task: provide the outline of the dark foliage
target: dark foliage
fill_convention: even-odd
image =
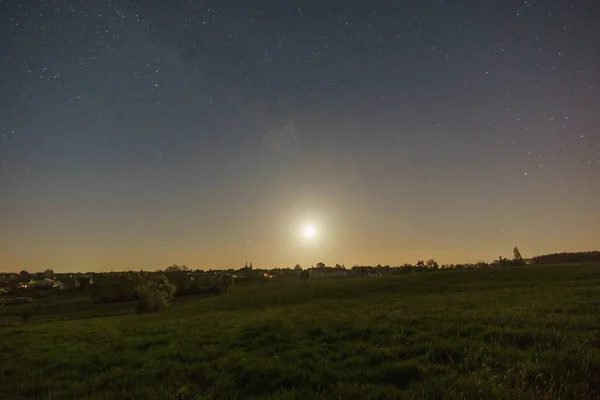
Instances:
[[[543,255],[537,256],[533,258],[533,264],[562,264],[575,263],[596,262],[600,262],[600,251],[591,251],[589,252],[581,252],[567,253],[567,252]]]

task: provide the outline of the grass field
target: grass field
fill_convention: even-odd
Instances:
[[[173,305],[157,314],[136,315],[134,303],[94,304],[88,298],[48,299],[26,325],[15,316],[27,306],[12,306],[0,319],[0,395],[10,399],[225,399],[246,398],[269,399],[475,399],[594,399],[600,397],[600,265],[577,266],[531,267],[454,271],[376,278],[314,279],[304,286],[295,281],[235,288],[229,293],[213,297],[177,300]]]

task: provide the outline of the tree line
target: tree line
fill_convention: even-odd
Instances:
[[[173,297],[191,295],[209,295],[227,292],[231,286],[264,283],[271,280],[296,279],[306,282],[311,276],[324,277],[365,277],[464,269],[488,268],[493,267],[596,262],[600,262],[600,251],[546,254],[528,259],[523,258],[518,247],[514,247],[512,259],[501,257],[491,263],[484,262],[457,264],[439,264],[435,259],[419,260],[414,264],[408,263],[399,266],[381,265],[356,265],[348,268],[344,265],[327,266],[324,262],[320,261],[313,266],[305,269],[299,264],[292,268],[254,269],[251,264],[239,269],[220,270],[192,270],[184,265],[172,265],[154,272],[136,271],[78,274],[55,274],[51,268],[39,273],[31,274],[24,270],[17,274],[6,274],[0,277],[0,305],[17,304],[18,299],[32,300],[25,297],[14,297],[22,295],[37,297],[53,293],[68,293],[76,291],[85,291],[94,299],[100,302],[113,302],[138,300],[138,312],[156,311],[167,305]],[[71,286],[60,287],[44,285],[54,279],[57,282],[72,282]]]
[[[564,264],[577,263],[600,262],[600,251],[591,251],[587,252],[576,252],[566,253],[568,252],[550,254],[537,256],[532,258],[532,264]]]

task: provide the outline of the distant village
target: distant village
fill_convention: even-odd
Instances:
[[[463,269],[490,268],[494,267],[595,262],[600,261],[600,252],[559,253],[527,258],[521,257],[520,251],[515,246],[512,259],[501,257],[490,263],[483,262],[462,264],[438,264],[434,259],[417,261],[414,265],[407,263],[400,266],[379,265],[373,266],[355,266],[348,268],[344,265],[337,264],[329,266],[322,262],[305,269],[298,265],[293,268],[278,268],[266,269],[253,267],[251,262],[238,269],[216,270],[193,270],[184,265],[173,265],[157,271],[137,271],[94,273],[56,273],[50,269],[40,272],[31,273],[23,270],[18,273],[0,273],[0,288],[8,294],[34,295],[40,297],[54,293],[84,291],[94,287],[96,279],[116,275],[137,276],[160,273],[166,274],[170,280],[180,281],[178,287],[191,286],[207,278],[227,274],[235,279],[235,284],[242,285],[259,281],[286,279],[297,279],[303,270],[311,279],[353,277],[370,277]]]

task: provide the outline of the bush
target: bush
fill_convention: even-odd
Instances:
[[[217,287],[219,292],[228,292],[230,287],[234,285],[234,279],[233,275],[225,273],[220,275],[217,282]]]
[[[309,279],[311,274],[310,271],[306,270],[304,270],[300,272],[299,279],[304,283],[306,283],[308,279]]]
[[[134,290],[138,297],[138,303],[136,309],[138,313],[157,312],[162,308],[168,306],[170,301],[176,291],[176,286],[169,282],[167,278],[163,275],[156,275],[146,282],[135,286]]]
[[[140,283],[140,279],[138,275],[134,273],[124,272],[116,273],[100,274],[94,278],[94,284],[90,286],[90,296],[102,302],[113,302],[134,300],[137,297],[134,289],[136,285]]]
[[[3,289],[0,289],[0,314],[5,311],[5,310],[4,303],[5,305],[4,297],[7,293],[7,291]]]

